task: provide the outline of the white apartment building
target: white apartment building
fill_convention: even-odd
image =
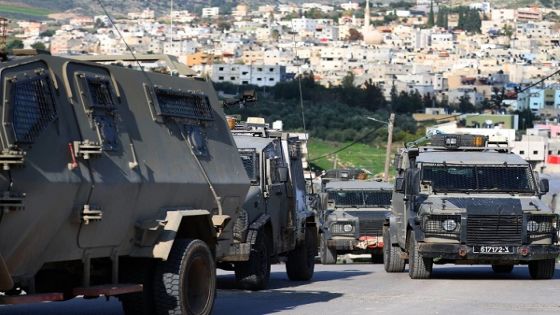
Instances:
[[[514,21],[516,16],[516,13],[514,9],[493,9],[491,12],[492,21],[496,22],[497,24],[501,24],[508,21]]]
[[[211,18],[218,17],[219,15],[219,7],[207,7],[202,9],[202,17],[205,18]]]
[[[246,85],[250,84],[262,87],[265,86],[273,86],[284,80],[286,73],[284,66],[274,65],[249,65],[227,64],[213,64],[211,72],[211,79],[215,82],[227,82],[239,85]]]
[[[453,34],[449,33],[435,33],[430,35],[430,45],[433,49],[442,50],[447,50],[452,51],[455,47],[455,46],[453,38]]]
[[[314,32],[319,27],[323,27],[327,25],[332,25],[333,20],[329,19],[308,19],[304,17],[300,18],[291,20],[291,30],[297,33],[306,32]]]
[[[360,7],[359,2],[354,2],[348,1],[350,2],[340,4],[340,7],[344,10],[358,10]]]

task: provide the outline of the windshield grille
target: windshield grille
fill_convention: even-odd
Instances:
[[[430,182],[434,191],[458,191],[462,190],[485,191],[512,192],[534,192],[534,187],[533,178],[529,166],[469,166],[447,165],[423,165],[422,170],[422,182]]]
[[[258,176],[258,159],[255,150],[241,150],[239,151],[241,158],[241,160],[246,171],[248,176],[252,183],[257,183],[259,179]]]
[[[392,193],[389,191],[356,191],[343,190],[339,191],[329,191],[329,199],[334,201],[336,207],[385,207],[390,205],[391,201]]]

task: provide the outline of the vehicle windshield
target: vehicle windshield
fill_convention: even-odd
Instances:
[[[357,208],[362,207],[388,207],[390,204],[392,195],[391,191],[381,191],[359,190],[352,191],[350,190],[340,190],[336,191],[328,191],[329,199],[335,202],[335,207],[339,208],[346,207],[353,207]]]
[[[239,150],[242,162],[248,176],[251,181],[251,184],[255,185],[255,184],[259,185],[259,170],[258,157],[255,150]]]
[[[490,192],[512,192],[531,193],[535,191],[534,182],[530,168],[525,165],[444,165],[440,164],[436,165],[422,165],[422,182],[431,182],[432,189],[436,192],[441,191],[463,191],[467,190],[471,191]]]

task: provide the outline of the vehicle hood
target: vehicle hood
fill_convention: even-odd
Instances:
[[[482,214],[518,214],[522,212],[548,213],[552,212],[549,207],[536,196],[504,196],[500,195],[468,196],[469,197],[448,195],[444,196],[430,196],[418,199],[419,204],[418,207],[419,212],[426,213],[459,213],[464,212]]]

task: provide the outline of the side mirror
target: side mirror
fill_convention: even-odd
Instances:
[[[541,194],[545,194],[549,192],[549,180],[546,178],[541,178],[539,182],[539,189]]]
[[[283,183],[288,182],[289,178],[288,167],[282,166],[283,167],[278,167],[277,169],[279,181]]]
[[[395,183],[395,191],[399,193],[404,193],[404,178],[400,177],[397,177]]]

